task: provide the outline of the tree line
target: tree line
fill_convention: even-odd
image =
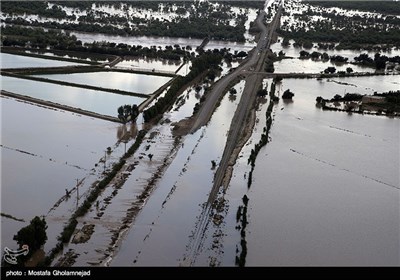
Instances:
[[[377,69],[385,69],[386,67],[387,62],[396,63],[400,63],[400,56],[388,57],[379,53],[375,53],[374,57],[372,59],[367,53],[363,53],[353,59],[359,64],[374,67]]]
[[[378,108],[378,115],[385,111],[387,115],[393,115],[400,112],[400,90],[395,91],[391,91],[380,93],[374,92],[373,96],[384,97],[385,103],[377,103],[371,102],[368,104]],[[325,105],[328,102],[357,102],[361,101],[363,97],[369,95],[363,95],[356,93],[347,93],[343,96],[339,95],[340,94],[335,94],[333,98],[329,99],[325,99],[320,96],[316,97],[316,102],[321,105],[323,109],[331,109]],[[350,105],[347,109],[349,112],[353,109]],[[360,111],[363,112],[363,106],[360,106]]]
[[[311,5],[315,5],[328,8],[331,7],[336,7],[344,9],[350,9],[370,12],[374,12],[386,14],[393,14],[400,15],[400,3],[393,1],[313,1],[307,0],[303,2]]]
[[[301,14],[294,14],[293,16],[296,20],[296,24],[289,27],[289,22],[284,22],[278,33],[288,39],[293,39],[297,41],[312,42],[322,42],[329,43],[336,42],[341,43],[335,48],[340,49],[358,49],[363,48],[368,45],[372,46],[376,44],[386,45],[390,47],[395,46],[400,46],[400,19],[389,16],[361,16],[357,15],[351,16],[311,10],[313,9],[309,9]],[[312,20],[311,16],[322,16],[324,19]]]
[[[185,47],[177,45],[171,46],[167,46],[163,49],[155,46],[149,47],[144,47],[140,45],[132,45],[121,43],[117,44],[112,42],[96,42],[82,44],[81,40],[77,40],[76,36],[56,30],[45,30],[41,28],[28,28],[17,26],[5,26],[2,30],[2,36],[1,38],[3,46],[14,46],[35,48],[44,49],[50,48],[51,49],[65,51],[86,52],[111,55],[155,58],[159,58],[171,60],[180,60],[183,58],[189,58],[195,55],[195,52],[191,52],[191,47]]]
[[[180,37],[203,38],[207,37],[217,40],[244,41],[245,23],[247,19],[247,14],[237,14],[231,11],[231,7],[226,5],[221,5],[215,8],[210,2],[194,2],[188,3],[183,1],[179,3],[178,15],[169,19],[163,19],[153,18],[150,12],[145,18],[137,16],[123,14],[119,15],[114,15],[85,6],[87,13],[78,17],[74,14],[68,16],[63,9],[58,5],[54,5],[50,9],[44,1],[39,4],[28,5],[32,2],[6,2],[5,9],[2,8],[2,12],[7,15],[20,14],[33,14],[48,18],[43,22],[35,20],[27,20],[21,17],[6,17],[4,22],[10,24],[41,27],[85,32],[100,33],[127,36],[139,36]],[[139,5],[141,7],[149,5],[153,8],[161,9],[160,3],[155,2],[148,4],[143,3]],[[51,20],[51,18],[68,19],[64,22]],[[121,8],[121,13],[125,13],[121,3],[113,3]],[[137,5],[136,1],[124,3],[129,6],[133,5]],[[230,25],[230,19],[235,18],[235,25]],[[164,8],[172,9],[172,6],[167,3]],[[185,17],[186,12],[189,12],[189,17]],[[60,2],[61,5],[68,2]]]

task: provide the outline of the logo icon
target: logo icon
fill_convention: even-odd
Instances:
[[[29,252],[29,246],[27,245],[23,245],[21,249],[17,250],[12,250],[7,247],[5,247],[4,252],[4,261],[10,264],[16,265],[17,263],[17,257],[21,255],[22,255],[26,256]]]

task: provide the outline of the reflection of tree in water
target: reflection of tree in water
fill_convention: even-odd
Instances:
[[[171,59],[157,58],[147,57],[143,58],[139,58],[131,56],[124,56],[124,61],[126,61],[130,63],[130,64],[134,64],[136,67],[140,67],[140,64],[141,61],[148,63],[154,63],[161,62],[162,65],[173,65],[177,66],[181,65],[182,61],[182,59]],[[161,52],[161,47],[159,47],[159,48]],[[141,66],[141,67],[145,67],[146,66]]]
[[[138,132],[137,124],[135,123],[126,123],[128,124],[123,124],[118,127],[117,132],[117,137],[118,141],[127,142],[131,139],[135,138]]]

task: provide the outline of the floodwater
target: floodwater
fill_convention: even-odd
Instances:
[[[120,246],[117,254],[110,264],[112,266],[130,266],[134,265],[143,266],[163,266],[167,265],[176,266],[183,264],[185,251],[197,224],[198,216],[201,211],[201,204],[205,201],[212,187],[212,183],[215,170],[211,169],[211,160],[219,161],[222,155],[230,123],[243,90],[243,83],[234,86],[238,91],[236,100],[229,99],[229,94],[226,94],[207,127],[185,137],[184,142],[172,163],[168,168],[159,182],[157,182],[157,187],[136,219]],[[173,111],[169,117],[173,118]]]
[[[68,82],[95,86],[112,89],[116,89],[130,92],[147,94],[151,94],[171,79],[171,77],[155,76],[140,74],[113,72],[105,72],[76,73],[66,74],[37,75],[37,77],[49,78],[48,79]]]
[[[65,86],[56,84],[35,81],[2,76],[2,89],[12,92],[40,99],[87,110],[101,114],[112,116],[118,116],[117,110],[119,106],[127,104],[141,104],[145,99],[139,97],[122,95],[106,92],[91,90],[82,88]]]
[[[194,49],[202,44],[203,39],[189,38],[159,37],[143,36],[121,36],[117,35],[97,34],[91,33],[77,32],[73,31],[70,34],[75,36],[84,43],[93,43],[93,41],[106,41],[118,43],[122,43],[132,45],[140,45],[144,47],[159,46],[163,47],[168,46],[180,45],[182,47],[190,46],[193,50]],[[205,49],[214,49],[229,48],[232,50],[241,50],[248,51],[252,49],[255,45],[255,43],[248,42],[244,43],[232,42],[228,41],[210,40],[210,42],[206,45]]]
[[[63,66],[80,65],[84,65],[82,64],[70,62],[53,60],[49,59],[45,59],[33,57],[24,56],[8,54],[9,53],[0,53],[1,68],[14,68],[37,67],[52,67]]]
[[[105,55],[101,55],[87,54],[81,53],[80,55],[74,54],[75,55],[70,54],[66,54],[56,53],[48,51],[28,51],[27,49],[26,53],[31,54],[36,54],[43,55],[55,58],[61,57],[60,58],[72,59],[85,60],[85,62],[90,62],[94,61],[100,63],[104,63],[109,61],[105,57]]]
[[[332,21],[329,17],[324,16],[325,13],[330,14],[334,13],[338,16],[342,16],[350,18],[357,16],[364,18],[386,18],[387,14],[390,14],[390,12],[383,14],[372,12],[344,9],[336,7],[330,7],[328,8],[311,5],[298,0],[286,0],[285,3],[285,10],[286,14],[282,16],[282,22],[286,22],[285,29],[290,30],[294,29],[295,30],[299,29],[300,26],[307,31],[312,27],[311,22],[319,20],[322,21]],[[320,15],[315,15],[311,16],[306,20],[295,18],[294,15],[305,14],[309,10],[315,12],[320,13]],[[383,24],[376,22],[374,27],[380,28]],[[340,29],[334,23],[332,26],[333,29]],[[397,15],[391,15],[398,18],[400,17]],[[391,28],[395,27],[392,24]]]
[[[399,120],[394,118],[323,111],[315,106],[315,97],[332,98],[335,94],[380,92],[399,89],[398,76],[374,76],[375,77],[339,78],[318,80],[284,79],[277,88],[279,95],[288,88],[295,93],[293,102],[279,102],[274,109],[274,120],[268,145],[261,150],[257,158],[251,189],[246,188],[247,159],[251,149],[258,140],[265,120],[265,104],[257,114],[258,120],[252,137],[242,151],[236,165],[230,186],[226,195],[229,211],[222,225],[223,231],[218,259],[221,265],[234,266],[235,250],[240,243],[240,235],[235,223],[235,213],[244,193],[249,197],[246,266],[343,266],[400,265],[400,184],[399,180],[400,134]],[[2,97],[2,110],[2,199],[2,212],[30,221],[33,215],[46,213],[64,193],[64,189],[73,187],[76,179],[93,175],[94,181],[99,172],[91,168],[104,156],[103,150],[117,141],[121,129],[118,125],[58,110],[42,108]],[[207,126],[186,137],[177,153],[170,156],[172,163],[158,179],[155,189],[122,241],[116,256],[109,259],[111,266],[125,266],[184,265],[202,207],[210,191],[215,170],[211,169],[211,160],[219,161],[226,143],[227,132],[243,87],[243,83],[236,85],[238,92],[236,99],[227,93]],[[81,254],[76,265],[87,265],[90,258],[96,259],[96,245],[106,250],[111,230],[117,226],[149,180],[154,177],[173,144],[170,126],[162,125],[151,130],[157,135],[152,139],[146,139],[149,150],[143,144],[130,162],[139,162],[96,225],[96,232],[87,246],[93,250],[88,253],[83,246],[68,245]],[[86,106],[90,110],[115,116],[118,105],[134,103],[129,96],[129,103],[114,94],[3,77],[2,83],[12,91],[25,94],[43,94],[44,99],[56,97],[74,107]],[[203,89],[196,96],[193,89],[188,89],[164,118],[177,121],[189,116]],[[275,63],[276,70],[312,72],[324,64],[294,59]],[[219,230],[212,223],[196,265],[209,265],[213,262],[208,258],[215,253],[212,231]],[[2,244],[15,244],[11,237],[25,224],[2,217]],[[64,221],[68,219],[72,209],[59,207],[51,219]],[[98,79],[95,84],[125,86],[122,80]],[[176,38],[157,39],[144,44],[176,44]],[[92,207],[91,212],[81,220],[93,222],[98,213]],[[300,49],[289,47],[286,54],[297,58]],[[91,76],[82,81],[80,73],[76,80],[81,83],[94,81]],[[124,43],[137,38],[114,37]],[[102,194],[103,198],[116,190],[109,188]],[[346,51],[350,59],[356,52]],[[55,231],[52,225],[52,232],[60,233],[60,225]],[[146,156],[154,152],[153,161]],[[206,48],[214,48],[212,41]],[[54,245],[54,240],[45,246]]]
[[[17,244],[12,239],[13,235],[36,215],[47,215],[49,210],[65,193],[65,189],[72,189],[76,184],[76,179],[85,180],[80,189],[80,196],[85,192],[90,185],[99,175],[94,166],[104,156],[106,148],[115,144],[119,138],[118,129],[120,125],[113,123],[63,111],[19,101],[11,98],[4,97],[0,99],[1,105],[1,204],[2,212],[20,219],[25,219],[25,223],[1,217],[2,232],[1,243],[10,248],[16,248]],[[69,201],[64,201],[62,214],[54,221],[46,217],[49,227],[48,232],[49,240],[45,248],[52,248],[56,241],[56,237],[61,231],[63,223],[69,219],[71,208],[75,208],[75,201],[72,197]],[[89,180],[89,174],[93,174],[93,178]],[[53,223],[59,223],[55,229]]]
[[[281,93],[288,88],[295,93],[292,103],[279,102],[271,132],[271,142],[259,152],[253,176],[253,184],[247,194],[250,198],[248,215],[247,240],[248,252],[246,262],[246,266],[371,266],[382,265],[386,266],[399,265],[400,219],[399,147],[400,139],[400,125],[398,119],[384,117],[323,111],[315,106],[315,98],[320,95],[327,99],[338,93],[349,92],[372,93],[398,89],[398,80],[396,76],[349,78],[322,81],[308,80],[283,79]]]
[[[372,59],[377,51],[355,50],[342,50],[332,49],[334,50],[326,49],[327,50],[318,48],[317,44],[314,43],[313,48],[309,49],[302,48],[292,46],[296,42],[293,40],[289,40],[290,45],[284,48],[281,44],[283,40],[283,37],[278,37],[278,42],[271,45],[271,51],[278,53],[282,50],[286,55],[290,57],[297,58],[300,56],[300,51],[304,50],[310,53],[314,51],[322,53],[326,52],[329,56],[338,55],[348,58],[348,62],[354,62],[354,57],[367,53]],[[393,57],[399,55],[400,55],[400,49],[394,49],[384,52],[380,52],[381,54],[389,57]]]
[[[314,61],[310,59],[284,59],[274,63],[275,71],[274,73],[319,73],[323,72],[326,68],[331,67],[335,67],[337,72],[342,71],[346,71],[348,67],[352,68],[354,72],[375,72],[374,68],[356,65],[351,64],[347,63],[336,64],[329,61],[324,62],[322,61]]]
[[[124,57],[124,60],[120,62],[115,66],[134,70],[137,69],[143,69],[150,70],[155,69],[158,71],[168,71],[172,73],[174,73],[182,63],[182,61],[178,60],[155,59],[146,59],[130,57]]]

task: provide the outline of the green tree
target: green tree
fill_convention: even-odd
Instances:
[[[282,98],[283,99],[292,99],[292,98],[294,95],[294,93],[293,93],[288,89],[283,93]]]
[[[322,54],[322,60],[324,60],[325,61],[330,59],[329,55],[325,52]]]
[[[124,116],[124,108],[125,107],[122,106],[118,107],[118,117],[121,121],[125,121]]]
[[[309,52],[303,50],[301,51],[300,52],[300,58],[308,58],[310,54]]]
[[[37,250],[43,245],[44,245],[47,239],[46,228],[47,230],[47,224],[44,218],[40,218],[36,215],[31,221],[29,225],[19,230],[17,234],[13,238],[21,247],[25,244],[28,245],[31,252]]]
[[[288,47],[290,45],[289,38],[287,37],[285,37],[282,42],[281,45],[284,47]]]
[[[327,67],[324,71],[325,74],[329,74],[328,73],[332,74],[336,72],[336,68],[334,67]]]
[[[131,105],[124,105],[124,118],[127,119],[130,114],[131,116],[132,108],[131,110]]]
[[[139,109],[137,105],[135,103],[133,106],[132,104],[131,111],[131,119],[132,121],[136,120],[136,119],[139,114]]]
[[[237,92],[238,91],[234,88],[231,88],[229,91],[230,94],[235,95]]]
[[[311,53],[311,58],[314,59],[318,59],[323,55],[319,52],[314,51],[314,52]]]
[[[353,71],[354,70],[350,67],[347,67],[346,70],[347,73],[352,73]]]

